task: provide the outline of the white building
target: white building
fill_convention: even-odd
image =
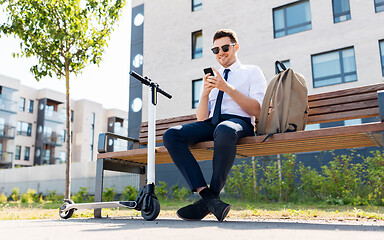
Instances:
[[[161,87],[173,95],[172,101],[160,96],[157,111],[157,119],[194,113],[199,96],[200,85],[203,74],[202,69],[210,66],[219,67],[211,50],[213,33],[220,28],[232,28],[238,35],[240,47],[238,57],[243,64],[258,65],[263,71],[268,81],[275,75],[274,61],[279,60],[284,61],[292,68],[306,77],[309,94],[331,91],[382,82],[384,78],[384,32],[382,27],[384,23],[384,0],[273,0],[241,0],[235,1],[213,0],[133,0],[132,7],[144,5],[143,48],[143,74],[160,83]],[[146,105],[143,106],[143,121],[147,119]],[[145,90],[143,98],[147,102]],[[134,22],[136,16],[132,15]]]
[[[0,75],[0,168],[9,168],[14,166],[50,165],[55,164],[64,163],[66,158],[66,138],[65,129],[66,113],[65,94],[47,89],[38,90],[21,85],[19,80]],[[72,162],[91,162],[96,160],[97,152],[98,134],[104,132],[112,132],[127,136],[128,131],[127,124],[127,112],[115,109],[104,109],[101,104],[82,99],[84,100],[71,100],[72,120]],[[111,142],[108,147],[118,149],[127,149],[128,144],[120,141]]]

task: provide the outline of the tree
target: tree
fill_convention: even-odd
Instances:
[[[67,147],[66,166],[66,179],[65,198],[70,199],[71,144],[71,130],[70,81],[70,74],[79,74],[83,68],[89,64],[99,64],[103,51],[114,25],[117,21],[125,4],[125,0],[0,0],[0,4],[4,9],[7,16],[6,22],[0,24],[0,34],[17,36],[21,41],[21,52],[15,55],[29,57],[33,56],[38,59],[38,63],[30,68],[30,70],[37,81],[44,77],[50,77],[55,76],[60,79],[65,77],[66,85],[66,143]]]

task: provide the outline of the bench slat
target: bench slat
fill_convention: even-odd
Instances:
[[[376,145],[383,146],[382,137],[372,138],[368,133],[376,133],[384,131],[384,123],[369,123],[362,125],[335,127],[331,128],[296,132],[280,134],[276,134],[272,136],[263,143],[265,136],[246,137],[239,140],[237,148],[237,154],[245,156],[259,156],[316,151],[330,150],[348,148],[363,147],[378,146]],[[146,163],[147,149],[138,149],[134,150],[98,154],[98,158],[112,158],[126,160],[136,163]],[[191,151],[195,157],[199,161],[212,159],[213,150],[213,142],[209,141],[196,144],[190,147]],[[165,147],[156,147],[156,163],[170,163],[171,159]]]

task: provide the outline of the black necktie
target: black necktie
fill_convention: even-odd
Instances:
[[[213,115],[212,119],[212,123],[215,125],[216,125],[220,122],[221,108],[222,101],[224,92],[220,90],[217,96],[217,97],[216,101]],[[228,71],[229,73],[230,69],[225,69],[224,72],[224,78],[227,82],[228,76]]]

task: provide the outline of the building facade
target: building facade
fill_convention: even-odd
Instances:
[[[0,75],[0,168],[11,168],[17,166],[25,166],[48,165],[65,163],[66,159],[66,128],[65,123],[66,119],[65,98],[65,94],[47,89],[38,90],[25,86],[21,85],[19,80]],[[91,162],[96,160],[97,154],[97,148],[98,134],[102,132],[112,132],[126,136],[128,132],[127,121],[128,112],[115,109],[104,109],[102,105],[88,100],[71,100],[72,144],[72,162]],[[111,150],[127,149],[127,142],[110,139],[107,147]]]
[[[211,51],[213,34],[219,29],[226,28],[232,29],[237,33],[240,47],[238,57],[242,64],[258,65],[269,82],[276,73],[274,61],[279,60],[306,78],[309,95],[378,83],[384,81],[384,32],[381,27],[384,23],[384,0],[239,0],[235,1],[215,0],[132,0],[132,9],[143,9],[142,12],[132,11],[132,28],[141,27],[143,40],[142,53],[131,57],[133,71],[139,65],[142,69],[142,74],[159,83],[161,87],[174,97],[170,100],[159,95],[157,107],[157,119],[194,114],[199,100],[204,68],[211,66],[217,69],[220,67]],[[187,185],[181,175],[173,164],[157,164],[156,169],[156,178],[170,184]],[[332,159],[332,154],[321,152],[297,154],[297,160],[318,169]],[[359,119],[332,123],[308,125],[307,128],[323,128],[344,125],[350,125],[362,122],[378,121],[378,119]],[[147,122],[148,88],[143,88],[143,102],[142,119]],[[211,173],[212,163],[208,160],[199,164],[207,180]],[[361,148],[356,150],[358,154],[367,155],[378,148]],[[336,150],[335,154],[345,154],[347,150]],[[262,159],[264,160],[273,159],[273,155]],[[244,160],[236,160],[236,164]]]
[[[306,77],[309,94],[319,93],[377,83],[384,81],[384,32],[381,27],[384,23],[384,0],[277,0],[273,1],[263,0],[243,0],[235,1],[213,0],[159,0],[155,1],[141,0],[133,0],[132,8],[143,5],[144,10],[143,33],[143,74],[160,83],[161,87],[173,95],[172,101],[160,96],[157,108],[157,119],[194,113],[199,99],[203,69],[209,66],[219,67],[211,50],[213,33],[220,28],[232,28],[238,35],[240,47],[238,57],[243,64],[258,65],[263,71],[268,81],[275,75],[274,61],[278,60],[283,61],[296,71]],[[143,120],[147,119],[147,107],[144,103]],[[147,102],[147,92],[145,88],[142,101]],[[132,15],[132,22],[136,16]]]

